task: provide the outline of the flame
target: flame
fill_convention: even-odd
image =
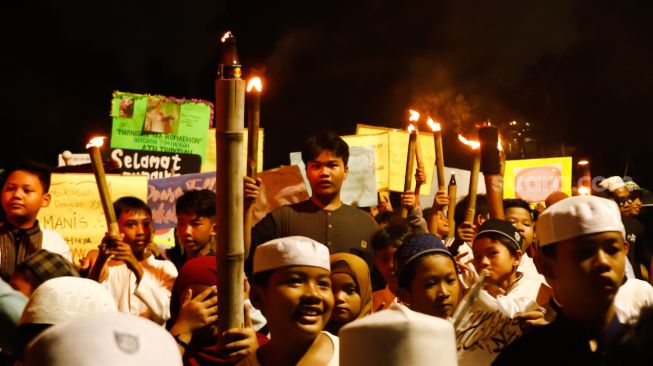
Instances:
[[[227,31],[221,38],[221,42],[224,43],[226,42],[226,40],[234,36],[233,35],[230,31]]]
[[[585,166],[589,164],[589,161],[587,160],[579,160],[577,164],[581,166]]]
[[[441,127],[440,123],[435,122],[429,117],[427,121],[427,123],[433,131],[433,132],[437,132],[441,131]]]
[[[253,89],[255,89],[259,92],[261,92],[262,88],[262,82],[260,78],[258,77],[254,77],[250,79],[247,86],[247,92],[249,92]]]
[[[499,136],[498,140],[497,147],[499,151],[503,151],[503,149],[501,139]]]
[[[591,193],[588,187],[582,186],[578,188],[578,194],[581,195],[590,195]]]
[[[413,123],[409,124],[408,128],[408,132],[412,134],[415,130],[416,129],[414,125],[412,124]]]
[[[420,113],[416,111],[411,109],[410,111],[409,109],[410,118],[409,116],[409,121],[418,121],[420,116]]]
[[[468,140],[463,136],[459,134],[458,137],[459,140],[463,143],[469,146],[474,150],[479,149],[480,147],[480,142],[471,140]]]
[[[102,146],[104,142],[105,137],[104,136],[100,136],[98,137],[92,138],[86,146],[87,149],[91,147],[98,147],[98,148]]]

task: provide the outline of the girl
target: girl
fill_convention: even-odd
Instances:
[[[354,320],[370,314],[372,310],[372,290],[369,267],[361,258],[355,255],[347,253],[338,253],[330,256],[332,288],[335,302],[333,310],[329,322],[325,329],[333,334],[337,335],[342,326]]]

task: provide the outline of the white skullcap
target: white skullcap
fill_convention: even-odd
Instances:
[[[253,273],[257,273],[288,266],[310,266],[323,268],[330,272],[330,256],[328,248],[324,245],[312,239],[301,236],[290,236],[269,241],[257,247],[254,254],[253,267]]]
[[[599,186],[609,190],[611,192],[613,192],[618,189],[625,186],[625,184],[621,177],[617,176],[613,176],[602,180],[599,184]]]
[[[69,366],[73,365],[96,366],[104,365],[139,366],[145,365],[168,366],[182,366],[181,356],[174,338],[162,327],[151,321],[135,315],[120,313],[104,313],[84,316],[52,326],[39,335],[29,346],[26,355],[26,366]]]
[[[457,354],[454,327],[449,321],[413,311],[402,305],[394,303],[386,310],[380,311],[349,323],[342,328],[339,333],[340,343],[340,366],[374,365],[378,366],[445,365],[457,365]]]
[[[118,312],[115,301],[107,289],[95,281],[84,278],[64,276],[48,280],[39,286],[32,294],[21,316],[20,324],[34,323],[45,324],[55,324],[89,314],[113,312]]]
[[[614,201],[594,196],[582,195],[567,198],[546,209],[538,218],[536,226],[536,235],[539,245],[542,246],[590,234],[615,231],[625,236],[625,231],[618,206]]]

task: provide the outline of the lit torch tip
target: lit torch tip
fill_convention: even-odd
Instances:
[[[104,142],[105,137],[104,136],[100,136],[98,137],[92,138],[86,146],[87,149],[91,147],[98,147],[98,148],[102,146]]]

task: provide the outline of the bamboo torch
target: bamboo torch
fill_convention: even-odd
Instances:
[[[85,147],[90,150],[91,162],[97,185],[103,209],[107,224],[108,232],[112,234],[119,234],[119,229],[113,205],[108,188],[103,164],[100,149],[104,142],[104,137],[94,137]]]
[[[258,148],[259,144],[258,140],[260,117],[260,100],[262,88],[262,80],[258,77],[252,77],[247,84],[246,103],[247,122],[248,130],[247,160],[246,173],[248,177],[256,179],[257,175],[258,159]],[[249,205],[246,210],[244,218],[244,249],[245,257],[248,255],[251,238],[252,219],[253,205]]]
[[[478,179],[480,168],[480,143],[477,141],[471,141],[460,135],[458,135],[459,140],[473,149],[473,162],[470,177],[468,199],[468,206],[465,215],[465,222],[473,223],[475,213]]]
[[[222,332],[234,328],[241,328],[244,324],[244,302],[243,285],[244,281],[243,186],[243,149],[244,105],[245,84],[241,77],[241,66],[237,55],[236,38],[228,31],[221,39],[223,54],[215,82],[216,102],[216,196],[217,255],[218,283],[218,344],[222,343]]]
[[[452,172],[448,187],[449,204],[448,207],[447,215],[449,226],[449,231],[447,235],[447,240],[454,238],[455,234],[455,226],[454,213],[456,204],[457,186],[455,176],[455,172]]]
[[[443,152],[443,146],[442,141],[441,128],[440,123],[435,122],[430,118],[426,121],[433,131],[434,141],[435,142],[436,164],[438,184],[438,191],[444,191],[445,187],[444,167]]]
[[[411,123],[408,128],[409,134],[409,141],[407,154],[406,167],[404,188],[404,192],[408,192],[411,188],[412,184],[412,174],[414,166],[415,154],[416,130]],[[408,215],[408,210],[406,207],[402,207],[401,216],[405,219]]]

